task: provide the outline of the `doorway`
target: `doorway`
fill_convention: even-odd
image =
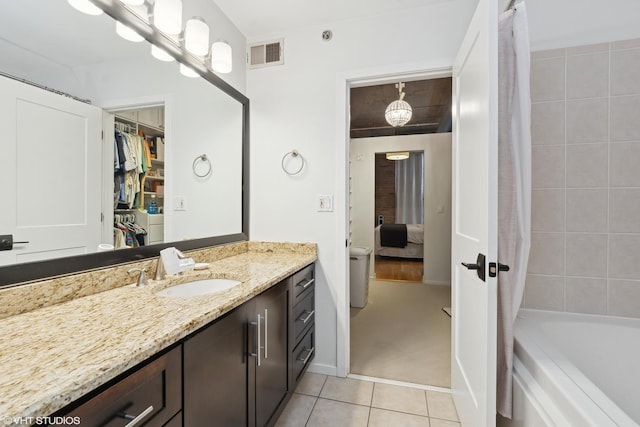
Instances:
[[[407,100],[414,108],[416,122],[399,129],[373,123],[374,117],[364,120],[364,116],[378,114],[384,122],[384,109],[394,97],[374,95],[385,93],[378,87],[373,87],[371,96],[364,96],[362,87],[356,96],[351,88],[351,118],[349,152],[350,164],[349,171],[350,227],[351,246],[364,246],[373,249],[370,272],[368,304],[363,308],[350,307],[350,363],[348,371],[353,375],[381,378],[435,387],[450,388],[450,318],[442,309],[450,306],[450,227],[451,139],[450,128],[451,78],[446,78],[445,88],[435,89],[434,79],[418,82],[428,91],[412,88],[412,82],[406,82]],[[375,167],[386,161],[386,152],[405,151],[423,156],[421,209],[420,219],[396,221],[395,205],[396,165],[386,164],[386,174],[391,176],[391,183],[381,183]],[[422,238],[386,252],[381,247],[379,233],[380,223],[420,226]],[[360,111],[359,99],[366,99],[366,114]],[[386,202],[375,197],[378,192],[386,192]],[[368,123],[368,130],[358,126],[358,120]]]

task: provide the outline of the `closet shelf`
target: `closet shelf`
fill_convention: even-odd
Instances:
[[[164,181],[164,177],[158,176],[152,176],[146,175],[145,178],[146,180],[163,181]]]
[[[164,198],[164,195],[161,195],[156,192],[151,192],[145,191],[144,194],[145,196],[150,195],[156,195],[157,198]]]

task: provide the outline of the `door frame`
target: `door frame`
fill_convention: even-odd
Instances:
[[[336,196],[335,208],[337,217],[335,247],[338,282],[336,284],[336,302],[337,316],[336,369],[335,376],[346,377],[350,372],[350,323],[349,284],[349,252],[348,248],[349,224],[349,158],[350,142],[349,131],[350,127],[349,118],[349,92],[351,88],[379,84],[394,83],[400,80],[409,81],[452,76],[453,67],[453,58],[446,58],[418,63],[400,64],[389,66],[356,70],[337,74],[336,81],[336,172],[335,180]]]

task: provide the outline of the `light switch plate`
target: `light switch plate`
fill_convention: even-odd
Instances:
[[[333,195],[318,195],[318,200],[317,211],[320,212],[332,212],[333,210]]]
[[[174,203],[173,205],[174,211],[185,211],[187,210],[186,199],[184,196],[175,196],[174,199]]]

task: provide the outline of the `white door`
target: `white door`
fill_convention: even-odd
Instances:
[[[475,264],[479,253],[486,256],[486,263],[495,262],[497,255],[497,102],[497,27],[498,9],[496,0],[480,0],[454,64],[453,81],[454,122],[453,126],[452,275],[452,388],[454,399],[462,424],[466,427],[495,425],[496,385],[496,361],[497,283],[496,278],[489,277],[488,268],[484,268],[485,282],[479,278],[476,270],[468,270],[462,263]]]
[[[2,133],[0,140],[0,182],[2,186],[2,206],[0,210],[0,234],[13,234],[15,241],[28,241],[28,244],[15,245],[12,251],[0,251],[0,266],[95,252],[101,236],[101,198],[102,148],[101,144],[102,112],[99,108],[7,78],[0,77],[0,126]]]

